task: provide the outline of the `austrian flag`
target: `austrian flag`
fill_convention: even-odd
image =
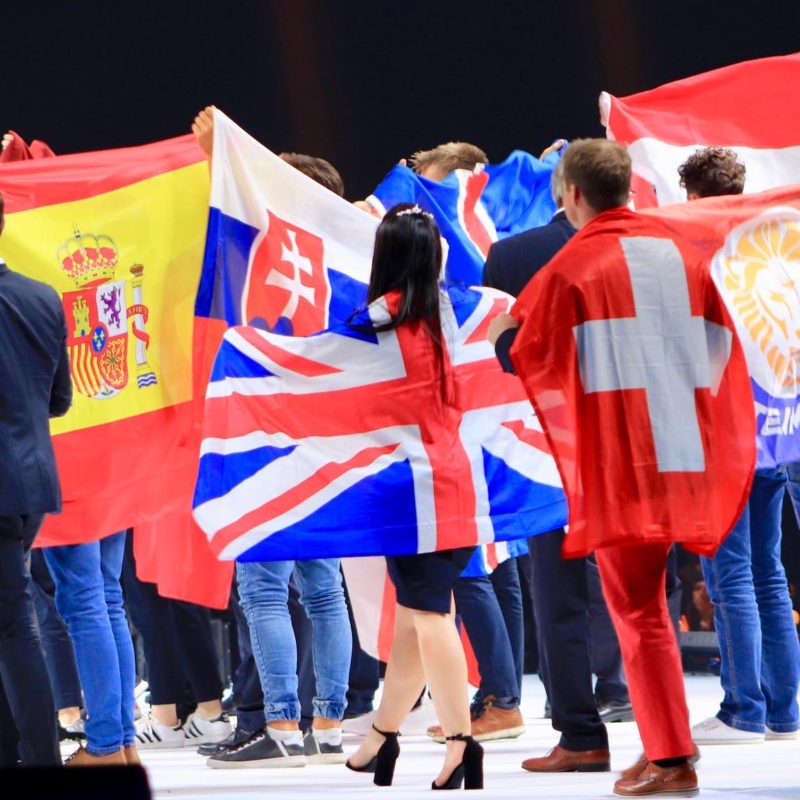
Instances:
[[[443,365],[427,332],[417,324],[374,335],[371,325],[387,320],[400,300],[396,292],[378,300],[353,321],[308,338],[287,337],[245,326],[227,331],[216,360],[207,393],[203,442],[194,505],[195,520],[210,538],[212,549],[222,558],[250,561],[416,553],[526,537],[562,526],[567,509],[558,474],[540,426],[517,378],[503,373],[485,336],[491,319],[509,308],[512,298],[494,290],[449,287],[442,291]]]

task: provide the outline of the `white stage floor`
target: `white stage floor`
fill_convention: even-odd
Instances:
[[[247,800],[260,797],[287,798],[359,797],[399,800],[430,797],[430,783],[440,768],[443,749],[426,737],[403,737],[393,788],[375,788],[369,776],[349,772],[343,765],[280,769],[211,770],[194,750],[142,752],[155,798],[184,798],[188,800]],[[595,798],[612,796],[613,783],[616,773],[542,775],[528,773],[519,768],[522,759],[543,754],[557,742],[557,735],[541,716],[545,698],[541,683],[535,676],[525,676],[523,710],[528,732],[518,739],[486,743],[484,798]],[[751,800],[800,800],[800,740],[749,745],[705,746],[698,768],[701,794],[710,798],[736,797]],[[717,678],[686,676],[692,723],[714,715],[722,694]],[[613,770],[620,770],[630,765],[642,750],[635,723],[617,723],[609,726]],[[354,750],[359,739],[346,737],[345,750]]]

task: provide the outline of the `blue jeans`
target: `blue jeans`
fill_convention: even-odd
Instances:
[[[520,701],[522,675],[524,663],[524,629],[522,598],[516,558],[509,558],[503,562],[487,577],[460,577],[454,587],[455,603],[472,645],[481,675],[480,695],[482,699],[494,694],[498,707],[506,709],[516,708]]]
[[[787,477],[785,468],[757,470],[748,504],[738,522],[712,559],[701,558],[701,564],[710,599],[715,605],[715,624],[720,643],[722,683],[724,698],[717,716],[726,724],[739,730],[763,733],[766,726],[779,733],[798,730],[798,686],[800,682],[800,650],[785,573],[781,560],[781,512]]]
[[[124,608],[120,580],[127,532],[123,531],[98,541],[85,544],[59,546],[45,549],[45,557],[56,587],[56,605],[72,636],[88,718],[86,723],[87,749],[90,754],[99,756],[111,754],[135,742],[134,712],[135,664],[133,646]]]
[[[340,721],[344,716],[352,643],[352,639],[338,559],[237,563],[237,577],[241,602],[250,630],[252,647],[263,689],[266,721],[300,721],[301,709],[298,697],[297,648],[288,607],[288,585],[293,572],[303,605],[313,625],[313,649],[316,692],[313,702],[313,716]]]

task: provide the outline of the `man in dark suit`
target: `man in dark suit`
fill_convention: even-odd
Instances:
[[[607,634],[596,642],[590,638],[590,603],[597,622],[602,624],[603,615],[598,613],[592,600],[599,600],[599,580],[592,580],[598,568],[586,559],[564,560],[560,554],[565,531],[559,530],[530,538],[530,586],[539,638],[540,674],[550,699],[553,727],[561,733],[560,744],[544,757],[525,760],[523,768],[536,772],[586,771],[607,771],[610,764],[607,733],[592,686],[592,656],[608,663]],[[548,225],[497,242],[490,248],[482,283],[517,296],[538,271],[543,268],[576,232],[562,209],[562,170],[560,161],[552,176],[553,195],[559,211]],[[609,624],[606,630],[611,630],[611,674],[617,673],[619,679],[607,682],[617,690],[616,696],[599,698],[601,703],[623,706],[630,715],[630,706],[624,681],[618,643]],[[508,355],[516,330],[510,328],[501,334],[495,344],[497,356],[506,371],[515,372]],[[598,694],[603,691],[603,683],[598,680]]]
[[[59,296],[53,288],[15,273],[0,258],[0,763],[7,766],[16,762],[14,727],[19,731],[18,756],[24,766],[59,765],[54,700],[37,629],[27,557],[46,514],[61,511],[60,489],[48,419],[65,414],[71,405],[72,388],[66,342],[66,321]],[[0,236],[5,226],[4,201],[0,194]]]

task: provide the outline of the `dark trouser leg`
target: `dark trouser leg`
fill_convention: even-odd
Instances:
[[[611,703],[630,703],[619,642],[603,595],[599,572],[594,555],[587,558],[587,576],[588,582],[592,668],[597,678],[595,692],[598,705],[602,706]]]
[[[524,668],[524,619],[521,588],[517,564],[518,558],[510,558],[498,565],[490,577],[503,617],[508,633],[517,681],[521,696],[522,681]]]
[[[128,536],[123,567],[123,580],[127,605],[131,620],[141,635],[143,642],[151,705],[166,705],[180,703],[184,697],[187,681],[169,601],[159,596],[155,584],[142,582],[136,575],[132,536]]]
[[[561,734],[560,746],[573,751],[608,749],[607,731],[598,714],[593,689],[589,637],[587,576],[585,559],[563,560],[561,553],[564,531],[559,529],[530,539],[534,596],[537,623],[540,627],[540,641],[547,666],[547,684],[552,708],[552,724]]]
[[[19,733],[19,755],[24,766],[47,766],[60,764],[53,694],[37,629],[31,589],[31,581],[26,558],[43,520],[42,515],[18,517],[0,517],[0,679],[4,687],[10,710]]]
[[[347,709],[345,713],[346,717],[353,717],[372,712],[374,697],[380,682],[380,662],[375,658],[369,655],[361,648],[356,625],[346,585],[344,586],[353,641],[347,698]]]
[[[519,690],[510,640],[494,588],[488,577],[459,578],[454,587],[455,603],[472,645],[481,675],[481,694],[484,698],[493,695],[497,698],[497,705],[502,708],[515,708],[519,702]]]

